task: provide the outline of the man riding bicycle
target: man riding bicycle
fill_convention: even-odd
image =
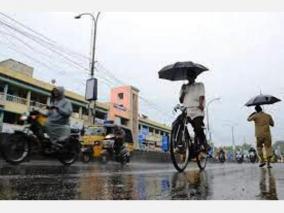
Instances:
[[[187,75],[188,84],[183,84],[181,88],[179,100],[181,104],[183,104],[187,109],[187,115],[192,126],[196,137],[198,140],[201,146],[200,148],[206,152],[208,152],[210,148],[210,147],[207,142],[206,137],[204,133],[204,124],[203,120],[204,120],[205,98],[205,93],[204,84],[201,82],[195,82],[195,80],[197,76],[195,72],[188,72]]]

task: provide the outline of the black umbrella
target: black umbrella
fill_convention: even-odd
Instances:
[[[175,81],[182,80],[187,80],[188,73],[189,74],[193,72],[196,76],[203,72],[208,70],[209,69],[204,66],[196,63],[190,62],[192,61],[189,61],[185,62],[177,62],[174,64],[166,66],[159,71],[159,78]]]
[[[254,97],[249,100],[245,105],[247,106],[264,105],[269,104],[273,104],[277,102],[281,101],[281,100],[275,97],[270,95],[265,95],[261,94],[259,95]]]

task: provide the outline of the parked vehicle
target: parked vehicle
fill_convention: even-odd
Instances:
[[[40,154],[56,158],[63,164],[68,166],[74,163],[77,159],[80,153],[79,132],[78,130],[71,131],[70,137],[63,139],[55,144],[50,141],[49,138],[44,131],[44,124],[48,118],[46,116],[38,111],[33,111],[28,114],[20,116],[20,120],[25,123],[23,130],[19,131],[15,131],[13,134],[9,135],[2,147],[3,151],[3,156],[6,161],[12,164],[19,164],[27,159],[33,154]]]
[[[85,134],[82,138],[81,158],[83,162],[88,162],[92,160],[98,160],[104,163],[108,162],[110,159],[114,159],[113,156],[113,152],[110,152],[111,146],[112,137],[110,135],[114,134],[114,129],[115,125],[111,123],[105,123],[107,124],[92,126],[86,128]],[[124,145],[130,154],[133,150],[133,138],[131,130],[125,127],[122,127],[125,133],[125,141]]]

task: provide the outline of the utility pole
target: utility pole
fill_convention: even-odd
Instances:
[[[212,102],[222,99],[219,97],[217,98],[211,99],[206,105],[206,111],[207,125],[207,129],[209,141],[211,144],[212,140],[212,136],[209,123],[209,106]]]
[[[96,41],[97,25],[100,14],[100,12],[98,12],[96,16],[96,17],[91,13],[83,13],[76,16],[75,15],[75,19],[79,19],[83,16],[86,15],[91,17],[93,22],[93,34],[92,53],[90,67],[90,79],[87,80],[86,89],[86,100],[90,101],[89,102],[89,121],[92,125],[93,124],[95,123],[96,105],[97,95],[97,79],[94,77],[95,65]],[[93,106],[93,111],[92,109]]]
[[[236,124],[235,124],[230,121],[229,120],[230,124],[226,124],[224,125],[230,127],[231,131],[232,144],[233,148],[233,158],[235,158],[235,151],[236,147],[235,142],[234,129],[235,125],[238,125]],[[226,122],[228,122],[227,120]]]

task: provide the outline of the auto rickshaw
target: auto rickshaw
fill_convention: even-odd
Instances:
[[[115,124],[111,124],[107,123],[107,124],[91,126],[87,127],[84,135],[82,138],[82,150],[81,148],[82,158],[81,156],[82,161],[86,163],[90,161],[91,160],[98,160],[104,163],[105,163],[111,159],[111,156],[109,156],[105,155],[107,147],[109,147],[105,144],[108,140],[106,139],[109,135],[114,133],[114,130]],[[133,139],[131,130],[127,128],[123,127],[122,127],[125,132],[125,143],[124,143],[130,154],[133,150]]]

